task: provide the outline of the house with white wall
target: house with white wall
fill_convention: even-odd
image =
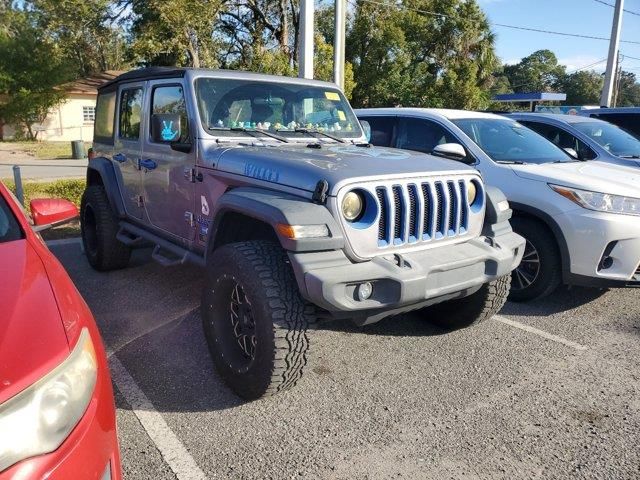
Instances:
[[[61,90],[65,92],[65,99],[61,104],[50,111],[46,119],[42,124],[34,125],[34,129],[39,131],[38,140],[59,141],[83,140],[89,142],[93,141],[93,132],[95,116],[95,107],[97,95],[97,87],[125,72],[119,71],[107,71],[93,76],[80,79],[60,86]],[[4,125],[1,138],[9,139],[15,136],[15,128],[10,125]]]

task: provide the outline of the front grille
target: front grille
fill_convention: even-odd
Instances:
[[[454,237],[467,233],[470,212],[467,200],[467,188],[464,180],[438,180],[428,182],[377,186],[375,190],[380,209],[380,216],[378,226],[378,247],[395,246]]]

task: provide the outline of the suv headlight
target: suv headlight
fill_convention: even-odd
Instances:
[[[635,198],[602,193],[589,191],[549,184],[552,189],[564,197],[585,208],[596,211],[640,216],[640,198]]]
[[[83,328],[78,341],[70,355],[58,366],[44,377],[4,403],[0,405],[0,472],[26,458],[54,451],[61,445],[82,417],[91,399],[97,379],[97,363],[95,351],[88,330]]]
[[[355,191],[349,191],[344,197],[342,201],[342,213],[346,220],[352,222],[358,219],[363,211],[364,207],[364,201],[363,196]]]

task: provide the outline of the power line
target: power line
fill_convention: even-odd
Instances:
[[[596,2],[610,7],[615,8],[615,5],[613,5],[609,3],[602,0],[593,0]],[[640,13],[632,11],[627,9],[623,9],[623,11],[632,15],[639,16],[640,16]]]
[[[606,41],[610,41],[610,39],[605,37],[592,36],[547,30],[499,23],[492,23],[492,25],[505,28],[549,34],[568,37],[582,38],[589,39]],[[395,5],[380,1],[374,0],[358,0],[361,2],[368,3],[394,9],[398,9],[412,11],[426,15],[437,16],[443,18],[451,18],[450,16],[431,11],[430,11],[407,7],[403,5]],[[621,40],[621,43],[635,44],[640,45],[640,41]]]

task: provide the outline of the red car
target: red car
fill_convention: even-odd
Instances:
[[[115,410],[111,380],[104,347],[91,312],[61,265],[48,249],[36,231],[77,216],[77,209],[70,201],[50,199],[33,200],[30,207],[35,226],[31,226],[5,186],[0,181],[0,480],[15,479],[122,479],[116,431]]]

